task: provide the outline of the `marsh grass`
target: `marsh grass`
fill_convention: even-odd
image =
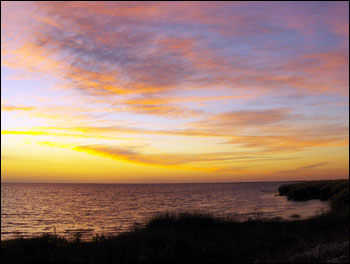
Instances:
[[[314,247],[318,244],[343,241],[348,240],[349,232],[349,213],[348,206],[344,207],[346,191],[339,190],[334,192],[328,199],[333,203],[331,211],[322,214],[308,219],[297,219],[293,221],[284,221],[280,219],[251,219],[244,221],[239,221],[226,217],[215,217],[211,214],[191,213],[167,213],[158,215],[152,218],[144,225],[136,225],[130,231],[117,236],[110,237],[104,236],[95,236],[91,241],[69,240],[53,235],[45,235],[41,237],[26,239],[14,239],[1,242],[2,261],[6,263],[10,262],[45,263],[103,263],[107,262],[122,263],[146,263],[163,262],[172,263],[195,262],[213,263],[242,262],[283,262],[288,261],[289,257]],[[303,184],[301,188],[306,188]]]

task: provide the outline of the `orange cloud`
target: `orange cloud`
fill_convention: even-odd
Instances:
[[[137,152],[133,149],[121,149],[121,148],[93,145],[76,146],[63,144],[59,144],[52,142],[40,142],[39,144],[55,147],[68,148],[76,151],[83,152],[90,154],[114,159],[118,161],[124,161],[139,164],[171,168],[184,169],[207,171],[215,171],[219,168],[207,166],[199,166],[191,165],[191,163],[202,161],[214,161],[218,159],[216,154],[204,154],[204,158],[202,158],[202,155],[174,154],[144,154]]]
[[[153,154],[145,154],[138,152],[133,149],[123,149],[115,147],[92,145],[87,145],[83,146],[77,146],[73,148],[74,150],[84,152],[95,155],[111,158],[117,160],[119,160],[146,165],[150,165],[170,167],[182,169],[200,170],[205,171],[216,172],[228,170],[227,164],[232,164],[233,161],[256,161],[271,160],[271,158],[265,158],[253,156],[249,153],[231,152],[225,152],[193,154],[169,154],[165,153]],[[243,167],[238,165],[234,167],[237,171],[238,168],[243,169]],[[280,160],[285,160],[291,158],[280,158]],[[230,170],[234,169],[231,166]]]
[[[194,127],[198,129],[210,131],[218,131],[230,134],[250,127],[259,129],[261,127],[282,122],[286,122],[296,115],[291,114],[291,109],[287,108],[275,108],[277,109],[259,110],[233,111],[213,115],[204,120],[199,121],[190,123],[189,126]]]
[[[256,148],[263,149],[260,151],[266,153],[277,152],[285,153],[288,152],[296,152],[305,150],[313,147],[324,146],[344,146],[348,145],[348,141],[345,134],[340,136],[327,138],[317,137],[312,138],[306,134],[301,133],[298,135],[292,136],[292,135],[270,136],[272,135],[260,136],[233,136],[231,140],[225,143],[232,144],[237,144],[242,146],[245,148]]]

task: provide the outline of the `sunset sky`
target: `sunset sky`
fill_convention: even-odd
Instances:
[[[348,178],[349,171],[349,2],[11,2],[1,1],[1,177],[3,182],[90,182],[113,183],[275,181]]]

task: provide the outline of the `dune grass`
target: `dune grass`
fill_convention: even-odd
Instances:
[[[168,213],[159,215],[153,218],[144,226],[135,226],[132,231],[111,237],[97,236],[91,241],[81,241],[78,236],[75,240],[69,241],[63,238],[51,235],[44,235],[40,237],[25,239],[20,238],[1,242],[2,262],[51,263],[102,263],[106,262],[123,263],[134,263],[165,262],[169,263],[198,262],[212,263],[243,262],[285,262],[293,255],[315,247],[318,243],[328,243],[348,240],[349,234],[349,212],[348,205],[344,207],[344,189],[333,193],[327,200],[335,201],[331,211],[309,219],[289,221],[284,221],[276,219],[251,219],[241,222],[226,218],[217,218],[209,214],[189,213],[172,214]],[[335,186],[333,190],[338,190]]]

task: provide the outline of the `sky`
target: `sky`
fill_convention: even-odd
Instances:
[[[91,2],[1,2],[1,178],[3,182],[167,183],[190,182],[230,182],[308,180],[348,178],[349,174],[349,3],[344,1],[300,2]]]

